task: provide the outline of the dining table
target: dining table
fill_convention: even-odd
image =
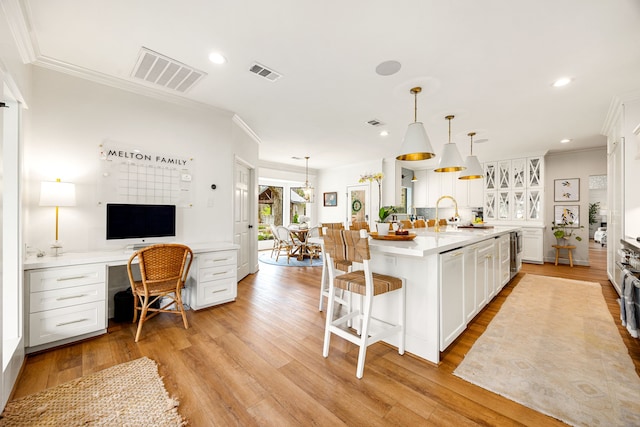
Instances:
[[[288,229],[293,238],[295,246],[290,255],[297,255],[297,259],[301,261],[303,260],[305,256],[311,256],[312,254],[309,249],[307,245],[307,235],[309,231],[309,227],[302,227],[294,225],[290,225],[287,229]]]

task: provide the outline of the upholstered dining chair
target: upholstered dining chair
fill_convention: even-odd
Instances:
[[[189,327],[182,300],[182,292],[193,258],[193,252],[188,246],[177,244],[156,244],[144,248],[134,253],[128,260],[127,269],[134,300],[134,309],[133,324],[137,319],[139,310],[140,314],[135,338],[135,342],[139,341],[143,324],[161,312],[172,313],[181,315],[185,329]],[[137,261],[139,266],[140,280],[135,279],[132,266]],[[157,301],[161,302],[158,309],[151,306]]]

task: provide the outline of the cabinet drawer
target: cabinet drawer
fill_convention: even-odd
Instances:
[[[211,281],[204,283],[198,283],[197,296],[197,303],[199,307],[206,306],[218,303],[235,299],[236,297],[237,284],[234,275],[234,277],[222,280]]]
[[[223,265],[214,267],[202,268],[198,269],[198,283],[202,283],[214,280],[218,280],[230,278],[235,278],[237,273],[237,267],[235,263],[231,265]]]
[[[37,292],[49,290],[60,289],[88,284],[101,283],[105,283],[105,268],[104,264],[88,264],[69,267],[54,268],[30,271],[28,274],[30,292]]]
[[[105,301],[96,302],[30,314],[29,317],[29,341],[28,346],[32,347],[100,330],[106,328]]]
[[[219,252],[212,252],[200,254],[197,257],[198,261],[197,262],[198,269],[200,269],[218,266],[227,265],[237,265],[237,256],[236,251],[221,251]]]
[[[30,313],[33,313],[45,310],[55,309],[92,302],[105,300],[105,287],[104,282],[80,286],[39,292],[34,292],[30,294]]]

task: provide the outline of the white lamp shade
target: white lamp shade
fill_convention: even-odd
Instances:
[[[423,125],[421,122],[414,122],[409,125],[403,140],[400,153],[396,158],[397,160],[416,161],[429,159],[436,156],[435,154]]]
[[[466,169],[459,175],[458,179],[465,180],[478,179],[482,179],[484,175],[483,169],[477,157],[471,155],[467,157],[466,165]]]
[[[75,188],[75,184],[66,182],[41,182],[41,189],[39,206],[76,206]]]
[[[467,167],[465,167],[460,154],[455,143],[448,143],[444,145],[442,157],[440,159],[438,168],[435,169],[435,172],[454,172],[463,170]]]

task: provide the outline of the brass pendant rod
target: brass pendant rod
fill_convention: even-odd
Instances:
[[[470,155],[473,156],[473,136],[477,135],[476,134],[475,132],[471,132],[467,134],[470,136]]]

